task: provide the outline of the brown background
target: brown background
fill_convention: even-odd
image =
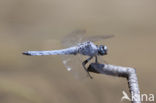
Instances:
[[[75,80],[70,72],[66,71],[61,61],[60,57],[56,56],[32,57],[26,57],[20,53],[26,50],[60,49],[60,39],[71,31],[78,29],[87,29],[87,35],[92,35],[115,34],[115,37],[104,42],[108,46],[109,50],[108,56],[102,57],[111,64],[124,66],[128,66],[136,68],[140,87],[142,93],[152,94],[156,94],[156,88],[155,77],[156,70],[155,66],[156,60],[156,7],[156,0],[1,0],[0,3],[0,75],[0,102],[3,103],[85,103],[119,103],[122,96],[122,90],[128,92],[127,82],[126,79],[102,75],[92,74],[94,78],[93,80]]]

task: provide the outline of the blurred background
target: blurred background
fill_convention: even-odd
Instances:
[[[87,36],[94,35],[114,34],[116,37],[100,42],[107,45],[109,50],[107,56],[101,57],[111,64],[123,66],[127,66],[136,68],[137,74],[138,76],[141,93],[152,94],[156,94],[156,82],[154,82],[156,70],[155,68],[156,60],[156,7],[156,0],[87,0],[0,0],[0,76],[0,102],[3,103],[71,103],[81,103],[85,102],[92,103],[119,103],[122,96],[122,92],[123,90],[129,93],[126,79],[91,73],[94,78],[93,80],[88,79],[82,80],[76,80],[71,73],[66,70],[59,56],[41,56],[30,57],[20,54],[24,51],[31,50],[39,50],[60,49],[61,47],[60,40],[66,35],[76,29],[83,29],[87,30]]]

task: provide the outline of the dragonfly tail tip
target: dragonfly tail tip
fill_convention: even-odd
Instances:
[[[21,54],[30,56],[32,55],[28,52],[24,52]]]

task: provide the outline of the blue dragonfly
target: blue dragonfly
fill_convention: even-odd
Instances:
[[[107,50],[108,50],[106,45],[99,45],[94,44],[94,42],[105,39],[113,37],[113,35],[103,35],[86,37],[84,34],[86,34],[86,31],[84,30],[75,30],[68,35],[63,38],[62,41],[61,41],[64,47],[64,49],[55,50],[41,51],[29,51],[23,52],[24,55],[33,56],[51,55],[62,55],[63,63],[67,69],[69,71],[73,72],[74,76],[77,78],[79,78],[80,73],[81,74],[89,76],[92,80],[92,77],[88,71],[86,67],[86,64],[91,60],[94,58],[95,58],[95,62],[98,63],[98,56],[102,56],[107,55]],[[82,61],[83,56],[88,57],[87,59]],[[86,72],[82,72],[82,69],[79,68],[84,68],[84,71]]]

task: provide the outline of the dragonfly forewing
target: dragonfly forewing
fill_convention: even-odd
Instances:
[[[108,39],[114,37],[114,35],[112,34],[106,34],[108,35],[104,34],[106,35],[99,35],[86,37],[83,38],[82,41],[88,41],[95,42],[100,41],[106,39]]]
[[[86,33],[86,30],[76,30],[72,32],[64,37],[63,38],[61,41],[62,46],[66,48],[69,47],[74,46],[81,42],[82,42],[82,38],[84,38],[84,34]]]

